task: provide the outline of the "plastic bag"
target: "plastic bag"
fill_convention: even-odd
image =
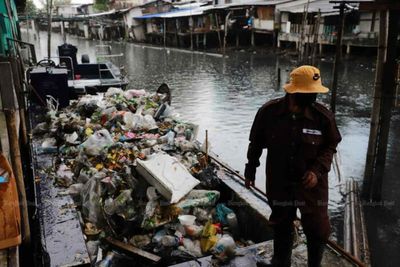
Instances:
[[[227,216],[229,214],[234,212],[229,208],[224,205],[225,204],[219,203],[216,207],[216,219],[224,225],[228,225]]]
[[[177,205],[179,208],[184,209],[196,207],[199,207],[214,206],[215,204],[218,200],[220,196],[220,192],[215,190],[192,190],[186,195],[184,199],[180,201]]]
[[[202,232],[201,237],[200,243],[202,252],[205,253],[211,250],[215,245],[218,241],[217,232],[217,228],[210,222],[212,221],[208,221],[204,227]]]
[[[218,241],[215,246],[212,250],[213,254],[219,259],[223,261],[225,261],[235,256],[236,243],[235,242],[232,237],[226,234],[224,234]]]
[[[79,137],[77,133],[75,131],[71,134],[65,134],[64,136],[66,143],[71,144],[79,144],[80,142],[78,141],[78,137]]]
[[[73,184],[69,187],[67,191],[69,195],[74,196],[72,197],[79,196],[81,195],[81,192],[84,186],[84,184],[80,183],[76,183],[78,184]]]
[[[111,87],[110,87],[105,94],[106,97],[110,97],[118,94],[123,94],[124,92],[121,88]]]
[[[125,128],[130,130],[134,130],[136,129],[139,124],[140,126],[142,119],[143,121],[143,116],[140,114],[135,114],[131,112],[126,112],[123,116],[123,121],[125,125]]]
[[[100,180],[105,177],[104,173],[99,172],[86,183],[83,188],[81,193],[82,205],[82,213],[84,217],[89,221],[97,225],[102,223],[103,219],[101,208],[101,184]]]
[[[47,138],[42,142],[41,147],[44,148],[55,147],[56,145],[56,139],[54,138]]]
[[[146,93],[146,91],[142,89],[141,90],[133,89],[129,89],[131,90],[126,90],[123,94],[125,98],[129,100],[133,98],[138,98],[136,97],[144,96]]]
[[[58,184],[65,187],[69,187],[73,182],[73,174],[70,168],[65,165],[66,164],[61,164],[57,170],[56,174],[56,178],[57,184]]]
[[[152,130],[157,128],[157,126],[156,122],[152,116],[150,115],[144,115],[142,123],[141,128],[145,130]]]
[[[199,237],[201,234],[203,230],[203,226],[193,225],[186,225],[184,226],[185,232],[188,236],[195,237]]]
[[[93,156],[98,156],[102,151],[105,148],[112,145],[114,142],[110,134],[107,129],[103,129],[98,131],[97,131],[92,135],[83,143],[81,145],[83,148],[86,154]]]
[[[202,257],[203,255],[201,248],[200,241],[198,240],[193,240],[186,238],[184,238],[183,241],[183,245],[184,249],[180,249],[195,257]]]

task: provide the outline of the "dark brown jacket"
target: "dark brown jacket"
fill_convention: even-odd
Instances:
[[[266,167],[267,185],[267,195],[270,200],[291,200],[306,201],[308,205],[315,205],[321,201],[328,202],[328,188],[327,177],[337,145],[341,140],[341,136],[337,128],[334,115],[321,104],[315,103],[308,107],[300,114],[289,113],[286,96],[268,102],[259,109],[252,126],[249,138],[250,142],[247,155],[248,159],[248,168],[255,168],[260,165],[259,160],[264,148],[268,150]],[[301,183],[301,179],[307,171],[312,171],[318,175],[318,183],[316,187],[306,190]]]

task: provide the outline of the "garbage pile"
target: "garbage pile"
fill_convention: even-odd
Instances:
[[[190,123],[180,121],[166,101],[163,94],[152,94],[142,90],[124,90],[111,88],[103,95],[86,95],[75,101],[62,112],[50,107],[47,121],[37,125],[33,133],[43,137],[42,151],[58,151],[57,163],[54,170],[55,182],[58,186],[65,187],[76,203],[84,221],[84,232],[88,241],[87,245],[92,262],[106,267],[118,254],[112,248],[116,243],[109,240],[118,240],[123,242],[125,248],[134,247],[165,259],[175,259],[176,262],[199,257],[212,253],[222,260],[230,258],[234,253],[239,232],[236,215],[230,208],[219,202],[220,194],[218,187],[217,166],[210,163],[204,149],[196,142],[197,126]]]

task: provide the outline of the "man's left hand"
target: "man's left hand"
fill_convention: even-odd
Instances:
[[[314,172],[310,171],[307,171],[303,177],[303,184],[306,189],[310,189],[316,186],[318,182],[318,180],[317,176]]]

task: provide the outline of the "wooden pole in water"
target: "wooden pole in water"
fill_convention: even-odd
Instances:
[[[301,31],[300,40],[298,50],[298,63],[301,65],[304,59],[303,57],[304,55],[304,42],[305,28],[307,24],[307,20],[309,4],[310,0],[308,0],[305,6],[304,5],[303,21],[302,19]]]
[[[224,32],[223,47],[223,55],[225,55],[227,42],[228,27],[229,19],[231,15],[231,11],[229,11],[225,18]]]
[[[321,13],[320,9],[319,9],[316,21],[314,27],[314,36],[312,50],[312,58],[311,65],[315,66],[316,60],[316,53],[318,44],[319,30],[321,17]]]
[[[166,46],[166,20],[164,17],[163,22],[163,44],[165,48]]]
[[[190,16],[189,21],[192,23],[189,23],[190,31],[190,45],[192,51],[193,49],[193,25],[194,23],[193,18],[194,17]]]
[[[342,54],[341,52],[342,46],[342,39],[344,23],[344,15],[345,3],[340,3],[340,11],[339,16],[338,33],[336,43],[336,53],[333,68],[333,76],[331,90],[331,100],[330,102],[331,110],[334,114],[336,110],[337,85],[338,75],[338,71],[340,67]]]
[[[365,200],[370,198],[371,186],[374,170],[376,158],[376,153],[378,141],[379,123],[381,105],[382,85],[383,65],[385,61],[386,55],[387,44],[388,28],[388,11],[382,10],[379,15],[379,39],[377,59],[376,68],[375,79],[375,83],[372,112],[371,115],[370,130],[368,146],[364,176],[362,192],[362,196]]]
[[[397,68],[398,66],[396,61],[398,57],[397,42],[398,35],[400,31],[398,23],[398,19],[400,16],[400,10],[389,10],[389,16],[388,35],[387,48],[386,61],[384,65],[382,81],[382,98],[380,122],[379,139],[377,150],[376,165],[372,187],[372,200],[379,201],[382,199],[382,189],[383,177],[385,166],[390,125],[392,110],[394,103],[396,88]]]
[[[221,40],[220,31],[220,27],[217,14],[215,13],[214,12],[216,24],[217,30],[218,39],[219,43],[221,49],[223,49],[223,45]]]
[[[208,130],[206,130],[205,135],[205,149],[206,163],[206,167],[208,164]]]

